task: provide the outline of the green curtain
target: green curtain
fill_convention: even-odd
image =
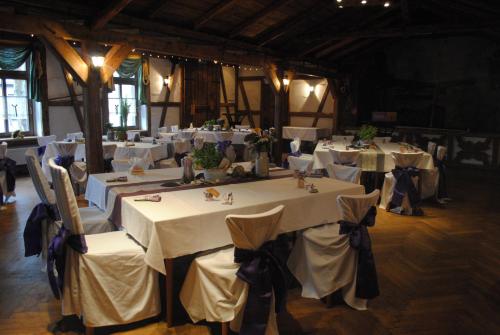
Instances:
[[[37,101],[41,101],[41,78],[43,70],[41,64],[39,51],[30,45],[28,46],[20,46],[4,47],[0,48],[0,69],[5,70],[14,70],[20,67],[24,62],[28,61],[29,65],[29,81],[28,85],[29,89],[29,98]]]
[[[145,85],[147,85],[147,81],[145,79],[144,70],[142,62],[142,58],[126,58],[122,63],[117,70],[120,77],[125,78],[131,78],[137,74],[138,88],[138,100],[140,105],[144,105],[147,104],[147,100],[145,92]]]

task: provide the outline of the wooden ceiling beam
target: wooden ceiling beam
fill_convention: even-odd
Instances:
[[[233,38],[239,35],[246,29],[254,24],[261,19],[285,5],[292,1],[290,0],[280,0],[278,1],[274,1],[268,6],[264,8],[258,12],[241,23],[236,27],[229,33],[229,38]]]
[[[296,27],[300,25],[305,21],[309,20],[311,16],[315,11],[319,11],[325,6],[326,6],[332,3],[324,0],[316,0],[304,11],[302,11],[296,15],[289,18],[284,21],[272,26],[257,36],[258,45],[263,46],[275,40],[283,35],[292,31]]]
[[[92,30],[96,30],[104,28],[109,21],[110,21],[124,9],[127,5],[134,0],[113,0],[107,6],[104,10],[103,10],[92,20],[91,27]]]
[[[197,20],[194,25],[194,29],[197,30],[199,29],[211,20],[211,19],[220,14],[232,6],[238,0],[223,0],[219,2],[216,5],[211,8],[199,18]]]
[[[105,57],[105,66],[101,68],[101,77],[102,83],[107,83],[111,78],[116,70],[121,64],[128,56],[133,48],[129,45],[125,44],[123,45],[114,45],[107,53]]]
[[[151,7],[151,8],[148,12],[147,16],[150,18],[156,18],[164,9],[168,7],[169,3],[169,0],[156,0]]]

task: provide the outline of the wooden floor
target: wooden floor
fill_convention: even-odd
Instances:
[[[425,217],[403,217],[379,211],[376,227],[370,229],[378,270],[381,295],[371,303],[368,311],[356,311],[340,303],[328,309],[319,301],[301,298],[298,290],[290,291],[288,309],[291,317],[280,322],[281,334],[500,334],[500,175],[478,171],[453,171],[450,192],[454,200],[444,209],[429,204],[424,206]],[[61,317],[59,303],[52,297],[45,273],[40,271],[40,261],[36,258],[25,258],[22,234],[27,216],[38,200],[29,178],[18,179],[17,193],[17,203],[0,212],[0,334],[50,334],[49,328]],[[168,329],[161,321],[119,334],[207,334],[211,331],[205,326],[195,326],[188,324]]]

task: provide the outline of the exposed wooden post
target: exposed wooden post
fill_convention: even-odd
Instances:
[[[165,123],[168,108],[169,104],[170,96],[172,88],[171,89],[170,85],[166,87],[166,93],[164,101],[164,104],[162,108],[161,119],[160,117],[159,127],[163,127]],[[171,79],[172,86],[173,88],[175,76],[175,68],[176,64],[172,59],[171,62],[170,73],[169,75]]]
[[[337,133],[338,129],[338,125],[339,103],[339,96],[340,98],[339,90],[338,81],[331,78],[327,78],[327,80],[331,89],[332,96],[333,100],[333,104],[332,127],[332,134],[333,134]]]
[[[322,99],[319,105],[317,110],[316,115],[313,121],[312,127],[316,127],[319,119],[319,116],[323,109],[327,99],[328,95],[331,90],[330,82],[329,80],[326,88],[323,94]]]
[[[84,122],[80,108],[79,102],[77,99],[76,93],[74,87],[74,83],[72,75],[68,71],[63,64],[61,64],[61,68],[63,72],[65,79],[66,84],[73,108],[81,131],[84,131]]]
[[[224,101],[227,115],[228,114],[230,114],[230,109],[228,104],[228,100],[226,87],[224,77],[222,64],[220,67],[220,79],[223,96]]]
[[[242,97],[245,107],[250,126],[253,128],[255,128],[255,123],[253,119],[252,111],[251,110],[250,105],[246,92],[243,82],[243,81],[240,80],[239,83],[238,82],[241,91]]]
[[[105,63],[104,61],[105,66],[101,68],[101,79],[103,84],[107,83],[112,77],[115,71],[128,56],[133,48],[129,45],[126,44],[122,45],[115,45],[106,53],[105,58]]]
[[[46,50],[45,46],[38,42],[37,45],[37,49],[39,53],[43,74],[42,72],[41,81],[42,86],[41,93],[41,98],[42,120],[42,127],[43,135],[46,136],[50,135],[50,128],[49,109],[48,90],[47,71]]]
[[[101,91],[102,85],[100,69],[90,66],[88,74],[87,83],[83,90],[84,96],[84,103],[85,119],[84,117],[86,145],[85,144],[86,153],[87,171],[89,174],[96,173],[100,173],[104,172],[104,166],[102,142],[102,125],[101,102]],[[96,46],[89,43],[86,47],[85,50],[92,52]]]

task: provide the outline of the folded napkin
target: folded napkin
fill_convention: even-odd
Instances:
[[[107,178],[106,182],[126,182],[128,181],[128,177],[126,176],[119,176],[119,177],[108,179]]]

